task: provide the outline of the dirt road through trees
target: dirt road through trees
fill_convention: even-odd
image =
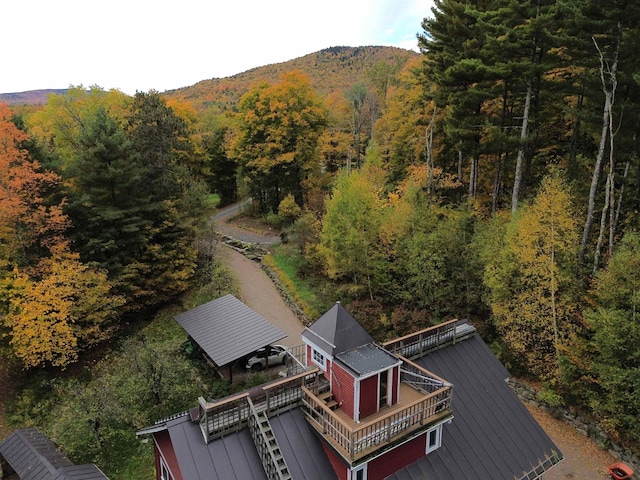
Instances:
[[[219,249],[220,256],[233,273],[237,280],[241,291],[241,300],[254,310],[270,321],[285,333],[287,337],[277,343],[289,346],[296,346],[302,344],[301,335],[304,327],[283,299],[271,280],[258,264],[230,247],[220,244]]]

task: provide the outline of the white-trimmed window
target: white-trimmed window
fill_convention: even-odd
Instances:
[[[171,475],[170,477],[169,471],[163,459],[161,457],[160,461],[161,477],[160,475],[161,480],[171,480]]]
[[[325,358],[323,354],[319,351],[315,349],[312,348],[312,359],[315,364],[316,364],[324,370],[326,370],[325,362]]]
[[[426,436],[426,452],[427,454],[435,450],[441,446],[441,440],[442,424],[436,427],[427,431]]]
[[[355,468],[351,471],[351,480],[367,480],[367,463],[364,464],[359,466]]]

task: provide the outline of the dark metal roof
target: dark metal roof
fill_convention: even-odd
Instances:
[[[362,377],[373,372],[391,368],[394,365],[400,363],[400,360],[382,348],[373,343],[370,343],[342,353],[336,356],[337,359],[359,376]]]
[[[336,475],[321,444],[321,440],[313,433],[312,429],[299,408],[271,418],[270,421],[272,429],[293,480],[337,480]]]
[[[191,421],[187,415],[168,422],[167,428],[183,478],[191,480],[237,480],[254,479],[259,480],[267,478],[254,443],[247,428],[209,443],[205,443],[199,425]]]
[[[259,314],[232,295],[228,295],[199,306],[175,317],[175,319],[214,362],[219,366],[228,364],[260,348],[282,339],[286,336],[282,331]]]
[[[373,337],[345,310],[339,302],[330,309],[310,326],[302,332],[302,336],[315,344],[326,352],[333,356],[337,355],[348,350],[368,344],[374,341]]]
[[[30,428],[15,431],[0,443],[0,454],[11,466],[21,480],[109,480],[95,465],[75,465],[69,460],[65,456],[52,441],[36,429]]]
[[[560,451],[530,414],[506,382],[509,374],[485,343],[477,335],[471,338],[432,353],[415,362],[454,384],[453,407],[454,418],[451,424],[445,424],[440,448],[390,476],[389,480],[415,480],[427,478],[431,480],[468,479],[514,480],[556,454],[561,458]]]
[[[267,478],[248,428],[215,440],[205,444],[198,424],[191,421],[187,415],[166,423],[166,425],[183,478],[191,480],[239,480],[254,479],[258,480]],[[335,474],[318,438],[314,435],[311,428],[302,415],[300,408],[280,415],[270,419],[275,436],[293,479],[298,480],[331,480],[336,478]]]
[[[57,480],[109,480],[99,468],[92,464],[87,464],[85,465],[73,465],[60,468],[60,476],[55,479]]]

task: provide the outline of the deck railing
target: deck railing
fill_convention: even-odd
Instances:
[[[296,375],[310,368],[306,365],[306,344],[302,344],[293,347],[287,348],[287,358],[286,362],[287,370],[287,377],[291,376]]]
[[[384,343],[383,347],[392,353],[412,359],[418,358],[430,352],[455,343],[471,335],[475,332],[475,328],[468,324],[463,320],[454,319],[449,321]]]
[[[416,364],[405,358],[401,357],[403,360],[403,364],[401,370],[401,382],[404,382],[421,391],[427,394],[433,393],[439,390],[443,387],[452,385],[442,378],[433,373],[426,370]]]
[[[240,430],[247,426],[250,413],[249,398],[257,406],[266,410],[269,417],[277,413],[292,409],[300,405],[303,387],[318,389],[323,382],[323,378],[318,368],[314,368],[300,374],[270,383],[241,394],[232,396],[213,402],[208,402],[203,398],[199,397],[199,424],[206,442]]]
[[[328,407],[311,389],[303,387],[302,405],[308,419],[318,432],[327,438],[345,458],[349,463],[385,445],[409,431],[418,429],[429,425],[438,419],[446,417],[451,409],[452,386],[440,378],[412,363],[408,362],[411,368],[424,379],[430,378],[434,381],[432,391],[423,389],[425,396],[406,404],[403,408],[391,410],[389,414],[361,424],[349,423],[344,420]]]
[[[246,426],[250,410],[247,400],[250,397],[248,393],[243,393],[212,403],[207,402],[203,397],[199,397],[199,423],[206,443],[213,439],[241,430]]]

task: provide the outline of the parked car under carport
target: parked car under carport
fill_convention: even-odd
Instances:
[[[271,366],[282,365],[286,364],[287,347],[280,345],[271,345],[260,349],[247,359],[246,366],[247,369],[253,371],[259,371]]]

